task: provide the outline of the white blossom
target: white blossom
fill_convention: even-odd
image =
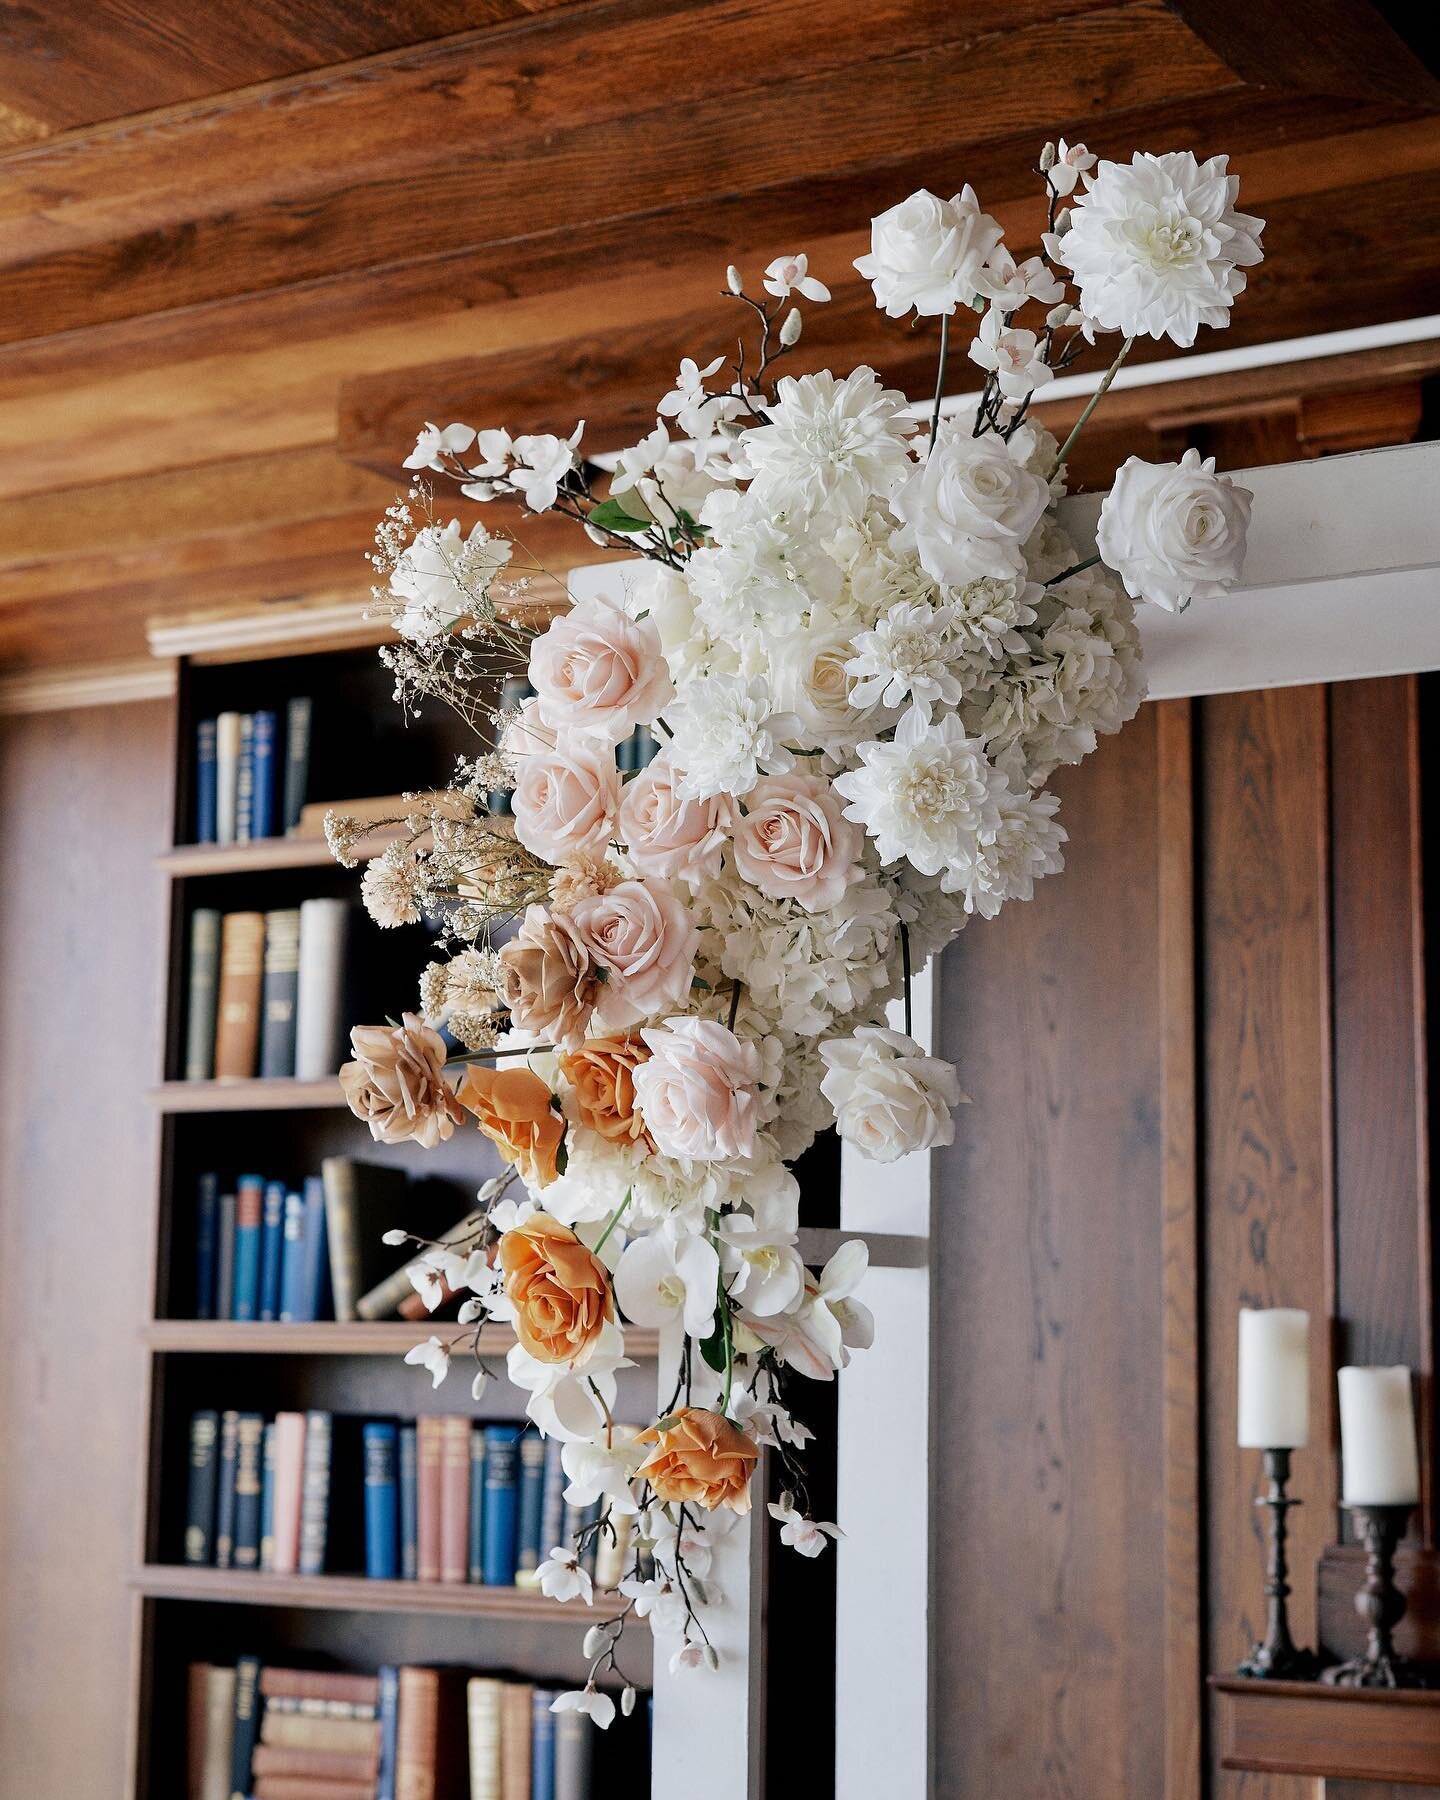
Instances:
[[[904,478],[910,466],[908,440],[913,430],[903,392],[884,388],[873,370],[863,365],[841,380],[827,371],[801,377],[782,377],[777,384],[778,402],[769,409],[769,423],[744,432],[742,442],[753,476],[750,494],[755,504],[784,514],[825,515],[841,519],[862,513],[871,495],[888,495]]]
[[[830,290],[816,278],[808,273],[808,257],[803,254],[778,257],[768,265],[763,281],[764,290],[778,299],[786,299],[793,291],[814,302],[825,302],[831,298]]]
[[[441,471],[447,467],[446,458],[456,458],[467,452],[475,441],[476,433],[473,428],[456,422],[442,429],[428,422],[418,435],[414,450],[405,458],[402,466],[407,469]]]
[[[995,374],[1002,395],[1011,400],[1023,400],[1034,390],[1053,379],[1053,371],[1044,361],[1044,347],[1034,331],[1006,325],[1006,316],[998,306],[992,306],[983,318],[978,335],[969,347],[968,356],[978,365]]]
[[[677,790],[684,796],[703,798],[724,792],[739,798],[752,789],[761,774],[784,773],[794,766],[794,758],[784,741],[795,733],[798,721],[775,710],[770,690],[764,679],[717,673],[691,679],[668,716],[674,734],[669,754],[684,774]]]
[[[935,705],[958,705],[963,689],[954,667],[966,650],[952,632],[954,613],[949,605],[929,606],[922,603],[901,602],[891,608],[873,630],[861,633],[854,641],[855,654],[843,667],[854,683],[850,698],[860,708],[876,703],[897,710],[909,699],[927,721]]]
[[[615,1716],[615,1702],[607,1693],[588,1685],[584,1690],[573,1690],[560,1693],[551,1704],[550,1710],[554,1713],[574,1712],[589,1716],[600,1729],[608,1729]]]
[[[437,1336],[432,1335],[423,1343],[415,1346],[405,1354],[404,1361],[407,1365],[424,1367],[432,1378],[432,1387],[438,1389],[448,1373],[450,1361],[449,1351]]]
[[[1133,456],[1122,466],[1102,506],[1096,537],[1101,555],[1135,599],[1148,600],[1174,613],[1195,599],[1217,599],[1238,581],[1244,562],[1252,493],[1215,471],[1215,458],[1202,459],[1193,447],[1176,463],[1153,465]]]
[[[820,1046],[827,1070],[821,1090],[834,1108],[839,1135],[871,1160],[889,1162],[911,1152],[953,1142],[951,1108],[963,1100],[952,1065],[926,1053],[914,1039],[887,1027],[860,1027],[850,1038],[832,1038]]]
[[[588,1606],[593,1603],[593,1581],[574,1550],[558,1546],[551,1549],[547,1558],[538,1565],[536,1572],[541,1590],[546,1596],[562,1602],[581,1597]]]
[[[953,313],[957,305],[970,303],[981,290],[982,269],[1000,241],[1001,231],[994,219],[982,212],[971,186],[946,201],[923,189],[872,220],[872,251],[856,260],[854,267],[872,284],[878,304],[892,317],[900,317],[913,308],[920,317]]]
[[[883,864],[905,858],[924,874],[935,874],[970,857],[978,837],[997,828],[1000,779],[987,758],[982,740],[967,736],[962,722],[952,713],[930,722],[915,706],[902,717],[892,741],[874,740],[858,746],[860,766],[837,777],[834,786],[849,802],[844,816],[864,825]]]

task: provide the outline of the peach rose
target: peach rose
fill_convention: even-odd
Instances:
[[[760,1054],[754,1043],[743,1042],[724,1025],[692,1016],[681,1016],[640,1032],[652,1055],[633,1075],[637,1101],[647,1130],[661,1153],[682,1158],[705,1161],[748,1155],[754,1149],[757,1125]]]
[[[529,906],[516,936],[499,953],[502,976],[500,994],[516,1027],[540,1037],[548,1034],[556,1044],[570,1046],[580,1043],[600,989],[599,978],[571,920],[563,914],[550,914],[541,906]]]
[[[816,775],[790,773],[760,779],[745,798],[745,811],[734,827],[735,864],[742,878],[773,899],[792,899],[808,912],[822,911],[838,904],[848,886],[862,878],[859,860],[864,841],[861,827],[843,817],[842,803],[828,780]]]
[[[655,1446],[637,1473],[647,1480],[661,1501],[695,1504],[710,1512],[723,1506],[740,1515],[750,1512],[749,1481],[759,1461],[759,1452],[748,1436],[724,1416],[704,1408],[682,1408],[672,1416],[665,1430],[654,1426],[640,1433],[635,1442]]]
[[[601,1263],[571,1230],[541,1211],[501,1236],[497,1250],[507,1296],[515,1308],[515,1330],[520,1343],[531,1356],[545,1363],[577,1365],[587,1359],[606,1322],[614,1317],[615,1310],[609,1275]]]
[[[732,823],[733,807],[727,795],[716,795],[703,799],[682,799],[676,791],[684,775],[662,754],[625,785],[619,813],[620,832],[632,860],[644,874],[683,880],[693,885],[719,876],[722,850]]]
[[[560,1068],[572,1086],[574,1110],[580,1123],[609,1142],[625,1145],[637,1143],[652,1152],[655,1146],[636,1107],[633,1073],[651,1054],[639,1037],[614,1035],[590,1038],[575,1049],[560,1055]]]
[[[481,1130],[495,1142],[505,1160],[517,1167],[524,1179],[537,1186],[548,1185],[557,1175],[556,1156],[564,1134],[563,1119],[553,1110],[551,1093],[544,1081],[530,1070],[522,1067],[495,1068],[482,1064],[467,1065],[457,1091],[460,1102],[474,1114]]]
[[[444,1073],[446,1050],[442,1037],[413,1014],[405,1013],[399,1027],[357,1027],[350,1034],[356,1060],[347,1063],[338,1071],[343,1092],[353,1113],[368,1124],[374,1140],[391,1144],[413,1139],[427,1149],[448,1138],[464,1114]]]
[[[606,975],[596,1007],[595,1018],[607,1029],[621,1029],[642,1019],[684,1004],[689,994],[700,937],[686,906],[663,879],[624,880],[609,892],[576,901],[570,915],[581,943]]]
[[[517,838],[526,849],[553,865],[582,850],[598,850],[613,834],[620,801],[620,780],[612,749],[583,741],[542,754],[521,758],[512,803]]]
[[[628,736],[637,724],[652,721],[673,698],[674,690],[655,625],[632,618],[611,600],[598,596],[576,605],[533,642],[529,663],[529,679],[537,691],[540,721],[554,730],[587,733],[615,745]]]

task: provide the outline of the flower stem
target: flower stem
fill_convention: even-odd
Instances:
[[[1061,583],[1072,576],[1098,564],[1102,559],[1097,551],[1087,558],[1070,566],[1044,583],[1044,587],[1048,589]]]
[[[1095,409],[1109,388],[1135,341],[1134,337],[1127,337],[1113,361],[1061,447],[1051,472],[1052,477],[1064,463],[1066,458]]]
[[[598,1241],[593,1247],[593,1253],[598,1255],[631,1202],[633,1198],[633,1188],[630,1188],[620,1204],[611,1215]]]
[[[735,980],[732,985],[728,1021],[728,1028],[733,1032],[735,1027],[743,986],[742,982]]]
[[[902,920],[900,928],[903,980],[904,1025],[906,1036],[912,1036],[911,958],[908,927]]]
[[[950,317],[949,313],[941,313],[941,337],[931,425],[930,442],[927,457],[933,450],[937,440],[948,352]]]

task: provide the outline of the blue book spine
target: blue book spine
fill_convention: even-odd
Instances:
[[[221,1415],[220,1432],[220,1454],[216,1509],[215,1542],[215,1566],[222,1569],[233,1566],[236,1500],[236,1469],[238,1445],[239,1413],[228,1409]]]
[[[487,1585],[505,1586],[514,1584],[517,1562],[518,1491],[518,1447],[521,1427],[511,1425],[486,1426],[486,1460],[483,1547],[484,1580]]]
[[[298,824],[307,796],[312,705],[310,697],[295,697],[288,702],[286,716],[286,738],[283,792],[283,812],[284,828],[288,831]]]
[[[264,1179],[257,1175],[241,1175],[237,1181],[232,1317],[237,1321],[254,1322],[259,1315],[261,1264],[261,1240],[263,1225]]]
[[[484,1582],[483,1522],[484,1512],[485,1450],[485,1432],[482,1426],[476,1425],[471,1428],[471,1447],[469,1510],[468,1581],[478,1585]]]
[[[276,1424],[272,1421],[264,1425],[263,1436],[260,1512],[260,1569],[273,1570],[275,1546],[275,1467],[277,1444]]]
[[[218,820],[217,811],[216,718],[198,721],[196,732],[196,783],[195,842],[212,843],[217,840]]]
[[[363,1430],[363,1462],[366,1574],[371,1579],[396,1580],[399,1576],[398,1466],[398,1430],[392,1423],[365,1423]]]
[[[252,735],[253,788],[252,813],[252,836],[258,839],[276,835],[277,719],[273,711],[260,711],[253,714]]]
[[[304,1266],[301,1322],[314,1322],[326,1316],[326,1298],[329,1285],[328,1241],[323,1183],[319,1176],[306,1177],[304,1188]]]
[[[231,1772],[231,1800],[245,1800],[252,1792],[252,1763],[258,1738],[261,1703],[259,1692],[260,1660],[252,1656],[244,1656],[238,1659],[236,1670]]]
[[[254,789],[253,715],[241,714],[239,722],[240,739],[237,763],[235,835],[237,842],[249,841],[253,836]]]
[[[284,1225],[285,1191],[282,1182],[266,1182],[264,1193],[261,1244],[259,1315],[263,1322],[276,1322],[280,1315]]]
[[[564,1547],[563,1537],[565,1508],[564,1491],[566,1480],[561,1458],[562,1445],[559,1439],[553,1437],[546,1440],[543,1499],[541,1520],[540,1545],[542,1560],[554,1547]]]
[[[418,1575],[418,1445],[416,1427],[412,1424],[401,1427],[399,1434],[399,1484],[400,1567],[402,1579],[415,1580]]]
[[[195,1317],[201,1320],[213,1320],[216,1315],[216,1283],[218,1252],[219,1206],[218,1176],[211,1171],[198,1176],[196,1210],[195,1290]]]
[[[527,1431],[520,1437],[518,1449],[519,1483],[516,1575],[533,1574],[542,1557],[541,1535],[542,1531],[546,1440],[533,1431]]]
[[[223,1320],[233,1319],[234,1281],[237,1211],[236,1195],[223,1193],[219,1198],[218,1215],[215,1291],[216,1295],[216,1318]]]
[[[380,1755],[375,1800],[397,1800],[396,1775],[398,1728],[398,1669],[393,1666],[383,1666],[378,1670],[379,1698],[378,1709],[381,1728]]]
[[[537,1687],[532,1690],[531,1775],[530,1800],[555,1800],[555,1738],[556,1716],[550,1709],[558,1690]]]
[[[280,1320],[287,1323],[300,1321],[303,1301],[305,1266],[305,1202],[302,1193],[292,1192],[286,1195],[283,1216]]]
[[[260,1413],[239,1414],[235,1478],[234,1567],[253,1570],[259,1567],[262,1530],[262,1478],[264,1421]]]
[[[218,1465],[218,1414],[211,1409],[193,1414],[190,1428],[186,1523],[183,1555],[186,1564],[205,1566],[211,1562],[214,1552]]]

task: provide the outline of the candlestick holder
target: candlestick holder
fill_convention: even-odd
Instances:
[[[1317,1652],[1294,1645],[1289,1626],[1287,1603],[1290,1591],[1286,1550],[1288,1510],[1302,1503],[1286,1493],[1290,1472],[1291,1451],[1287,1448],[1270,1448],[1263,1452],[1268,1491],[1254,1502],[1269,1509],[1270,1517],[1266,1588],[1267,1620],[1265,1639],[1253,1648],[1249,1657],[1239,1666],[1238,1673],[1250,1679],[1314,1680],[1321,1667]]]
[[[1367,1554],[1367,1578],[1355,1597],[1355,1609],[1369,1626],[1366,1652],[1325,1671],[1321,1681],[1334,1686],[1389,1689],[1433,1687],[1431,1674],[1393,1649],[1392,1632],[1407,1611],[1407,1599],[1394,1582],[1394,1555],[1412,1508],[1410,1504],[1369,1506],[1346,1505]]]

